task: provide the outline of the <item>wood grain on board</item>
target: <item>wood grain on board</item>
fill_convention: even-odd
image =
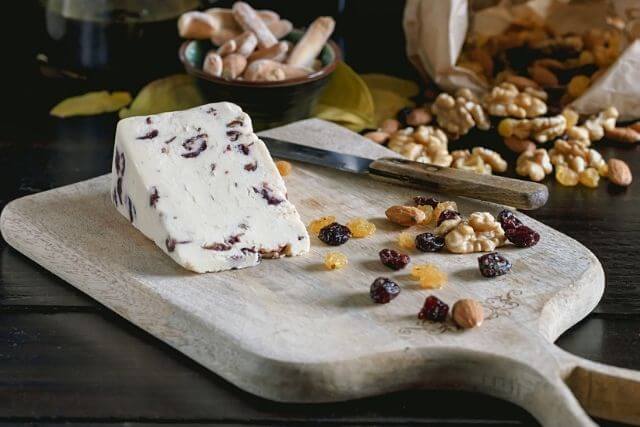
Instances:
[[[290,197],[306,222],[320,215],[335,214],[341,222],[358,215],[372,219],[380,228],[374,237],[352,241],[340,248],[351,259],[348,269],[328,273],[321,264],[323,255],[330,249],[315,240],[309,256],[266,262],[252,269],[197,276],[181,269],[115,212],[109,202],[106,176],[14,201],[2,215],[2,228],[5,239],[20,251],[129,320],[245,390],[268,398],[285,401],[327,401],[342,400],[409,388],[430,386],[481,391],[521,404],[542,422],[560,420],[566,425],[583,425],[591,422],[562,380],[582,362],[550,345],[557,336],[587,314],[596,305],[603,291],[604,277],[599,263],[592,253],[572,239],[527,217],[524,221],[542,233],[541,243],[525,251],[506,246],[503,251],[515,265],[511,274],[490,281],[477,273],[476,255],[412,254],[415,262],[432,261],[448,272],[452,282],[440,291],[426,292],[408,279],[407,272],[391,273],[376,261],[378,249],[393,245],[399,229],[383,220],[385,207],[407,201],[415,190],[381,184],[362,177],[297,164],[287,182]],[[362,155],[384,149],[338,127],[314,119],[268,132],[272,136]],[[460,297],[474,297],[484,304],[488,318],[481,329],[463,332],[448,324],[420,323],[415,317],[426,294],[434,293],[451,304]],[[404,290],[389,306],[374,306],[368,299],[368,285],[380,274],[396,278]],[[472,200],[456,199],[463,214],[483,209],[495,214],[501,207]],[[612,376],[637,380],[633,372],[612,368]],[[624,410],[614,416],[635,415]]]

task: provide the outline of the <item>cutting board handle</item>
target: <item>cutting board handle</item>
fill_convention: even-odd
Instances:
[[[543,425],[574,426],[596,425],[588,415],[608,420],[636,425],[640,425],[640,372],[606,365],[584,359],[567,352],[542,337],[529,335],[528,340],[516,343],[510,354],[518,354],[517,359],[512,359],[513,367],[505,370],[510,378],[505,381],[512,381],[519,385],[515,389],[529,389],[530,393],[515,393],[511,396],[506,396],[495,393],[499,397],[506,397],[528,409]],[[517,348],[521,351],[514,353]]]
[[[561,374],[563,379],[575,397],[590,415],[604,419],[636,425],[640,425],[640,372],[606,365],[584,359],[566,352],[557,347],[553,346],[557,358],[561,361],[564,368]]]
[[[382,158],[372,162],[369,167],[369,172],[371,176],[381,180],[424,189],[429,191],[442,192],[488,201],[526,210],[536,209],[544,205],[548,198],[548,188],[544,185],[524,180],[514,179],[491,175],[485,175],[454,168],[443,167],[397,158]]]

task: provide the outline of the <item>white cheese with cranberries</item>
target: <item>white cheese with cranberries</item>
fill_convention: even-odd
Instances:
[[[229,103],[213,103],[188,110],[120,120],[117,127],[112,174],[112,200],[119,212],[183,268],[198,272],[218,271],[257,265],[262,257],[277,257],[303,254],[309,250],[309,236],[293,204],[288,201],[285,185],[265,145],[253,132],[250,118],[237,105]]]

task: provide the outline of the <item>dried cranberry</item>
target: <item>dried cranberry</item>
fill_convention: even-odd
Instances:
[[[444,210],[440,215],[437,220],[437,224],[436,225],[438,226],[443,222],[447,220],[451,220],[453,219],[460,218],[460,214],[456,211],[452,210]]]
[[[318,238],[323,242],[329,245],[333,246],[337,246],[341,245],[345,243],[349,240],[351,236],[351,232],[348,227],[345,226],[338,223],[334,222],[322,228],[319,233]]]
[[[439,322],[445,321],[449,310],[449,306],[437,297],[432,295],[426,298],[424,304],[422,308],[418,314],[418,318],[422,320],[429,320]]]
[[[443,237],[434,235],[434,234],[428,232],[416,235],[415,242],[416,248],[424,252],[435,252],[439,251],[443,248],[445,244],[445,240]]]
[[[428,205],[434,208],[436,208],[439,202],[438,200],[433,197],[419,196],[417,196],[413,199],[415,204],[419,206]]]
[[[393,299],[398,296],[401,290],[398,284],[384,277],[378,277],[372,284],[370,288],[370,296],[372,300],[376,303],[380,304],[384,304],[388,303]]]
[[[478,262],[480,271],[483,276],[490,278],[506,274],[511,269],[512,265],[510,261],[503,256],[497,252],[493,252],[479,257]]]
[[[509,228],[515,228],[523,225],[521,221],[517,218],[513,212],[505,209],[498,214],[497,219],[500,223],[503,229],[506,230]]]
[[[386,266],[394,270],[399,270],[405,267],[409,264],[410,258],[408,255],[400,253],[392,249],[382,249],[379,253],[380,261]]]
[[[505,229],[505,235],[509,241],[513,243],[516,247],[530,247],[536,245],[540,239],[540,235],[529,227],[524,225],[521,225],[517,227],[512,227]]]

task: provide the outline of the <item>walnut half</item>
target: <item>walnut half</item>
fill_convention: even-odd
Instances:
[[[456,253],[489,252],[505,244],[506,238],[503,230],[501,226],[489,212],[475,212],[470,215],[467,221],[462,222],[446,235],[445,240],[445,246],[450,252]]]

